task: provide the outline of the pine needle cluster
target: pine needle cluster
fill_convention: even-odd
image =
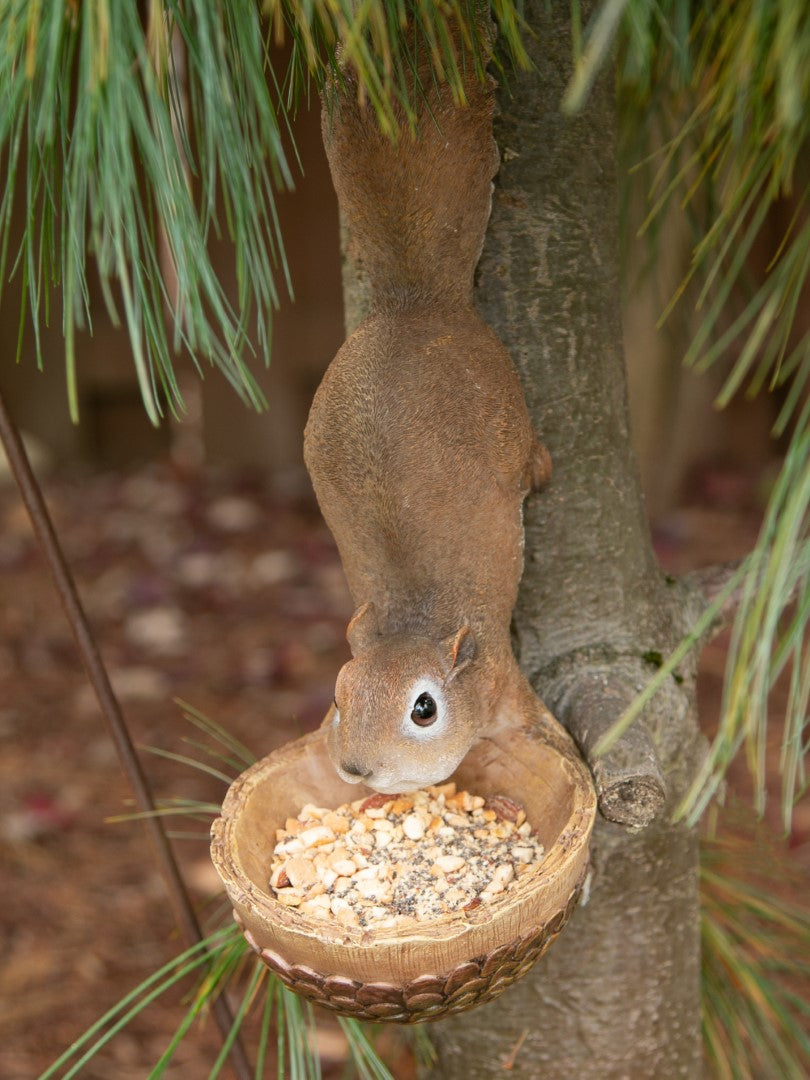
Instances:
[[[782,812],[788,830],[796,800],[807,790],[808,704],[810,697],[810,658],[806,646],[810,591],[810,331],[800,316],[810,288],[810,6],[773,0],[724,0],[702,4],[691,0],[604,0],[581,35],[575,32],[578,59],[565,104],[569,110],[586,107],[587,92],[601,66],[614,51],[626,143],[625,154],[647,179],[649,210],[641,231],[653,239],[667,207],[675,200],[690,216],[694,239],[690,264],[659,321],[662,326],[677,307],[693,330],[683,361],[701,372],[714,367],[723,377],[716,405],[721,409],[737,394],[775,393],[779,402],[773,433],[789,445],[771,494],[757,545],[742,569],[618,725],[613,737],[630,724],[657,687],[675,672],[686,651],[698,645],[735,587],[741,594],[726,672],[722,720],[710,753],[681,810],[694,825],[721,787],[728,764],[743,748],[756,784],[756,803],[761,812],[766,801],[765,753],[769,729],[769,695],[778,678],[786,674],[790,684],[782,740]],[[761,279],[751,279],[749,255],[764,240],[773,209],[789,200],[793,213]],[[660,150],[649,158],[650,131],[665,132]],[[578,26],[579,2],[573,0],[574,26]]]
[[[248,403],[260,408],[264,402],[250,367],[253,340],[265,362],[270,356],[270,330],[280,288],[292,291],[276,211],[277,192],[293,187],[295,162],[289,123],[300,101],[338,73],[338,55],[357,69],[362,90],[390,135],[413,115],[409,74],[421,51],[430,56],[433,73],[463,99],[461,70],[471,62],[483,73],[492,31],[476,0],[375,0],[359,5],[350,0],[232,0],[218,5],[203,0],[150,0],[144,5],[106,0],[6,0],[0,7],[0,143],[6,180],[0,182],[0,289],[9,274],[18,273],[24,282],[21,327],[32,325],[41,364],[41,326],[61,316],[69,403],[74,421],[78,416],[76,331],[92,328],[90,297],[92,274],[97,274],[110,318],[127,327],[143,402],[151,421],[184,409],[174,365],[180,350],[200,369],[213,364]],[[238,296],[229,299],[211,263],[209,239],[224,234],[231,240]],[[512,0],[495,0],[494,11],[502,37],[518,62],[524,61],[518,5]],[[21,239],[11,236],[16,201],[25,200],[25,223]],[[271,46],[289,44],[289,65],[280,73]],[[450,38],[460,29],[463,47],[459,55]],[[403,30],[413,24],[412,43],[406,46]]]

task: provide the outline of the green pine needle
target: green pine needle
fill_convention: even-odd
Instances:
[[[239,772],[229,775],[198,759],[153,746],[146,746],[145,750],[154,755],[183,764],[209,775],[221,781],[229,787]]]
[[[714,1076],[736,1080],[752,1080],[762,1076],[799,1080],[810,1073],[810,1039],[807,1027],[810,1004],[798,994],[807,987],[810,976],[810,908],[782,899],[779,894],[796,874],[772,837],[765,843],[750,827],[739,833],[724,832],[701,842],[701,870],[703,997],[703,1032],[708,1057]],[[803,895],[800,882],[793,881],[792,890],[798,897]]]
[[[175,699],[176,704],[182,709],[184,719],[196,727],[229,752],[233,757],[238,758],[242,768],[252,765],[256,760],[256,755],[222,726],[191,705],[181,699]]]
[[[81,1036],[40,1076],[39,1080],[51,1080],[58,1075],[63,1080],[73,1076],[121,1030],[150,1004],[181,980],[227,948],[242,947],[243,941],[237,927],[229,926],[216,931],[207,938],[183,952],[146,979],[107,1012]],[[75,1059],[66,1073],[58,1071]]]
[[[253,339],[264,361],[269,359],[270,329],[280,287],[292,291],[275,204],[277,192],[293,187],[293,174],[281,141],[298,106],[337,72],[337,53],[358,71],[358,85],[390,135],[413,120],[410,71],[418,54],[429,58],[433,75],[463,100],[462,70],[470,63],[483,75],[491,33],[474,0],[371,0],[359,6],[351,0],[234,0],[213,6],[209,0],[151,0],[145,5],[95,0],[7,0],[0,8],[0,147],[6,168],[0,187],[0,297],[7,270],[18,272],[24,285],[21,324],[32,326],[38,363],[42,362],[40,327],[48,322],[52,290],[61,286],[67,391],[72,418],[78,419],[80,332],[91,330],[89,275],[94,262],[110,319],[126,326],[143,403],[150,420],[157,425],[167,410],[179,415],[184,407],[175,371],[177,356],[185,351],[202,375],[207,364],[217,368],[246,402],[260,409],[265,404],[250,367]],[[493,11],[508,55],[519,65],[527,62],[518,0],[494,0]],[[227,295],[214,270],[207,247],[211,233],[231,238],[236,296]],[[270,42],[291,41],[290,67],[282,79],[271,69]],[[26,207],[23,232],[16,249],[11,242],[12,207],[22,197]],[[410,20],[415,30],[407,45],[404,30]],[[460,33],[461,55],[451,42]]]
[[[367,1026],[353,1019],[342,1017],[338,1017],[340,1025],[347,1039],[351,1059],[360,1080],[396,1080],[379,1057],[367,1033]]]
[[[783,399],[773,433],[791,437],[781,474],[772,491],[758,545],[746,563],[743,594],[729,654],[721,722],[709,756],[680,810],[694,824],[717,790],[734,755],[744,752],[755,783],[755,804],[761,813],[767,797],[763,754],[769,732],[768,695],[780,673],[786,672],[790,686],[782,746],[781,806],[785,827],[789,828],[796,799],[806,789],[807,715],[810,675],[804,647],[810,613],[810,587],[807,580],[810,541],[810,411],[806,391],[810,377],[810,333],[798,328],[797,319],[810,277],[810,187],[802,160],[810,143],[810,8],[805,4],[736,0],[694,5],[687,0],[604,0],[595,10],[577,48],[578,63],[566,103],[571,109],[585,106],[587,88],[611,54],[616,57],[624,131],[624,157],[648,178],[650,211],[642,229],[655,244],[669,202],[677,198],[690,217],[695,237],[690,267],[661,316],[660,325],[691,302],[695,313],[685,362],[703,371],[722,363],[726,375],[716,404],[722,408],[737,395],[779,390]],[[785,196],[792,197],[795,210],[760,282],[750,283],[748,255],[763,242],[771,210]],[[604,751],[623,731],[692,647],[700,643],[711,609],[601,744]],[[650,158],[650,131],[666,133],[660,151]]]

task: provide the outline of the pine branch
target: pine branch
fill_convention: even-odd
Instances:
[[[359,6],[348,0],[233,0],[217,6],[205,0],[150,0],[142,21],[139,5],[90,0],[78,4],[64,0],[8,0],[0,8],[0,94],[5,104],[0,120],[0,146],[7,168],[0,190],[0,289],[8,271],[21,276],[24,296],[23,324],[32,326],[38,363],[42,362],[40,327],[48,321],[52,289],[60,286],[68,395],[74,421],[79,413],[79,332],[92,330],[89,278],[94,261],[110,319],[126,326],[144,406],[153,423],[184,408],[174,365],[184,352],[202,374],[206,364],[217,368],[246,402],[260,409],[264,402],[250,368],[254,346],[264,362],[269,358],[270,330],[280,288],[291,289],[275,205],[277,192],[294,186],[282,139],[300,102],[337,70],[337,51],[357,70],[360,89],[392,137],[412,119],[408,74],[415,61],[402,31],[410,19],[416,27],[414,47],[429,56],[433,74],[463,98],[461,70],[472,63],[483,77],[492,32],[476,0],[375,0]],[[227,233],[232,245],[237,296],[228,297],[212,264],[207,245],[211,234]],[[493,11],[512,58],[525,62],[517,0],[494,0]],[[286,78],[278,80],[271,62],[271,38],[279,42],[291,40],[291,59]],[[24,200],[23,235],[16,248],[11,242],[13,209]],[[464,43],[459,55],[451,42],[458,26]],[[178,51],[187,59],[182,73],[175,64]]]
[[[593,665],[583,665],[563,692],[554,696],[553,710],[570,732],[592,771],[602,814],[608,819],[630,828],[644,828],[652,822],[666,801],[667,788],[655,748],[641,715],[615,740],[608,751],[598,754],[595,749],[636,698],[637,674],[623,671],[618,666],[606,666],[601,669]]]

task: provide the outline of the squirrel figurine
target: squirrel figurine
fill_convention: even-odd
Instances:
[[[517,371],[504,347],[472,307],[473,277],[491,208],[492,181],[500,162],[492,133],[494,83],[482,83],[472,71],[466,78],[466,106],[456,106],[446,86],[438,87],[424,68],[416,138],[404,132],[396,144],[380,132],[373,110],[360,103],[352,71],[347,67],[324,103],[323,135],[333,181],[354,249],[371,283],[371,313],[341,347],[316,392],[305,432],[305,460],[322,513],[335,538],[356,609],[346,631],[353,658],[338,673],[334,705],[327,715],[329,753],[341,778],[386,793],[407,792],[448,778],[475,741],[536,700],[512,653],[509,625],[523,566],[523,501],[530,489],[540,487],[550,476],[550,458],[534,434]]]

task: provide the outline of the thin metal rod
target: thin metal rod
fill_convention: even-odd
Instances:
[[[55,532],[42,492],[31,467],[24,445],[0,392],[0,435],[9,463],[51,573],[54,583],[80,652],[83,663],[108,725],[122,768],[132,787],[139,810],[149,815],[143,820],[158,858],[177,919],[187,943],[191,945],[204,940],[201,928],[160,818],[153,813],[156,808],[150,788],[130,736],[128,728],[95,641],[78,594],[74,580]],[[252,1073],[243,1047],[238,1037],[230,1048],[230,1056],[239,1080],[251,1080]],[[233,1025],[233,1015],[223,995],[214,1000],[213,1011],[223,1037],[227,1037]]]

